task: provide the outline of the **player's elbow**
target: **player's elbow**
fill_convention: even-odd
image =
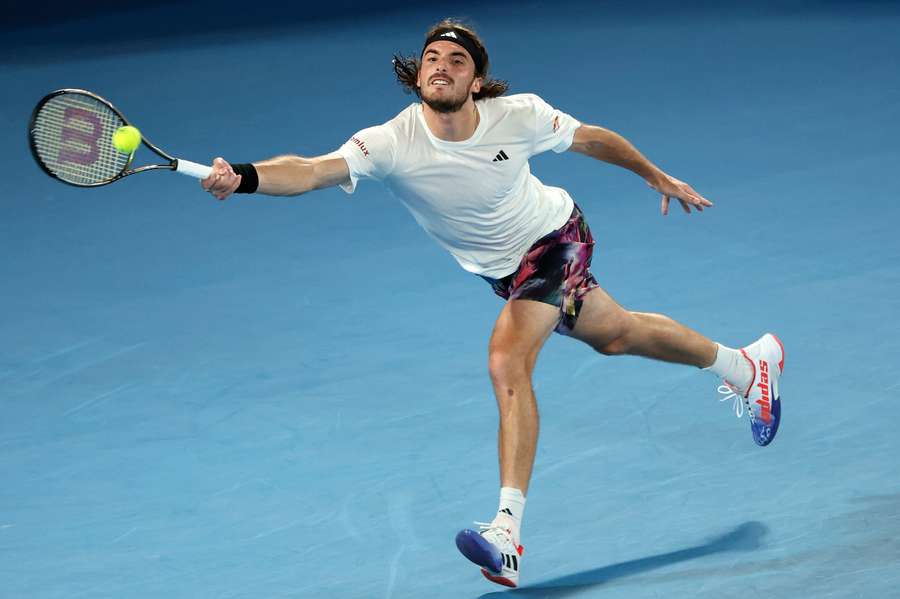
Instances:
[[[591,156],[596,156],[602,149],[605,144],[609,132],[603,128],[591,125],[582,125],[576,130],[569,150]]]

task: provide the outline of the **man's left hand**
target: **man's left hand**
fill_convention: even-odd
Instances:
[[[658,177],[653,181],[646,182],[649,186],[662,194],[661,205],[661,211],[663,216],[668,214],[670,198],[675,198],[680,202],[684,211],[690,215],[692,207],[701,213],[704,208],[713,206],[713,203],[698,193],[688,184],[664,173],[660,173]]]

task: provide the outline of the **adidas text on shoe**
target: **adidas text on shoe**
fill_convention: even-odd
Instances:
[[[768,333],[754,343],[741,349],[741,352],[754,368],[754,376],[750,387],[744,395],[744,404],[748,412],[754,441],[761,446],[766,446],[773,440],[778,430],[781,414],[781,399],[779,389],[779,381],[783,371],[785,354],[783,344],[775,335]]]

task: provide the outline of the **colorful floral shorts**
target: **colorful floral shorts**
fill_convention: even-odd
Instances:
[[[488,281],[497,295],[505,299],[525,299],[546,303],[560,308],[561,318],[555,330],[562,335],[571,334],[577,320],[584,297],[590,290],[600,286],[589,270],[591,262],[594,240],[580,210],[576,204],[568,221],[559,229],[539,239],[526,253],[515,272],[501,279],[483,278]]]

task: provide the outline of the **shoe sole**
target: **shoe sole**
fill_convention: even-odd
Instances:
[[[516,588],[517,584],[509,579],[504,577],[490,574],[486,569],[482,568],[481,571],[484,577],[492,582],[509,587]]]
[[[500,553],[497,548],[486,540],[477,532],[469,529],[468,529],[459,532],[456,537],[456,546],[463,555],[473,563],[481,567],[486,574],[484,575],[498,576],[502,571],[502,559]]]

